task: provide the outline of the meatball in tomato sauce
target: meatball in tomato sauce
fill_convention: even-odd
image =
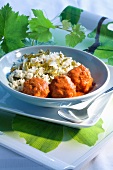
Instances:
[[[40,97],[44,97],[44,98],[48,96],[49,92],[49,86],[47,82],[41,78],[35,77],[37,78],[34,77],[30,79],[25,81],[23,87],[23,91],[22,92],[26,94],[28,94],[34,96]]]
[[[49,87],[50,87],[50,96],[53,98],[68,98],[76,96],[76,87],[69,77],[65,75],[59,75],[61,76],[56,76],[52,81]]]
[[[91,75],[90,70],[83,65],[81,65],[79,66],[74,68],[67,73],[67,74],[71,79],[73,83],[74,83],[76,87],[76,91],[79,92],[87,93],[92,87],[93,83],[93,79]]]

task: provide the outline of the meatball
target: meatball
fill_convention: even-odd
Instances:
[[[79,66],[74,68],[67,73],[67,75],[71,78],[72,82],[76,85],[76,91],[79,92],[87,93],[92,87],[93,83],[93,79],[91,75],[90,70],[83,65],[81,65]]]
[[[52,81],[49,87],[50,87],[50,96],[54,98],[67,98],[76,96],[76,87],[69,77],[65,75],[59,75],[61,76],[56,76]]]
[[[49,92],[49,86],[47,82],[41,78],[36,77],[38,78],[36,78],[34,77],[30,79],[25,81],[23,87],[23,91],[22,92],[30,95],[40,97],[44,97],[44,98],[48,96]]]

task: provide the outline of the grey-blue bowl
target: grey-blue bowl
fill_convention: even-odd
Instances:
[[[0,60],[0,82],[3,87],[7,90],[7,92],[19,99],[39,106],[48,107],[61,107],[65,105],[69,105],[70,106],[88,100],[102,92],[103,92],[107,85],[109,81],[110,77],[110,73],[108,68],[106,64],[102,61],[96,57],[86,52],[81,51],[73,48],[57,46],[45,45],[47,46],[33,46],[19,49],[11,52],[3,56]],[[17,60],[17,55],[21,56],[20,57],[25,54],[36,53],[37,53],[39,49],[47,50],[48,49],[52,52],[60,52],[60,51],[66,55],[67,56],[71,57],[78,62],[82,63],[84,65],[88,68],[89,68],[96,84],[94,88],[88,93],[82,96],[70,98],[46,98],[36,97],[22,93],[12,89],[9,85],[9,83],[7,79],[7,74],[9,73],[13,63],[14,62]]]

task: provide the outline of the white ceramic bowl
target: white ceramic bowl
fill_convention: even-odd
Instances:
[[[110,73],[108,68],[106,64],[96,57],[86,52],[81,51],[76,49],[67,47],[55,46],[45,45],[47,46],[33,46],[19,49],[11,52],[3,56],[0,60],[0,82],[3,87],[12,95],[13,95],[21,100],[40,106],[47,107],[61,107],[65,105],[71,105],[69,106],[88,100],[102,92],[103,92],[107,85],[109,81],[110,77]],[[82,63],[84,65],[88,68],[89,68],[96,84],[96,85],[89,93],[82,96],[70,98],[46,98],[36,97],[22,93],[12,89],[9,85],[9,83],[7,79],[7,74],[9,73],[13,63],[14,62],[17,60],[17,55],[21,56],[20,57],[25,54],[36,53],[37,53],[39,49],[43,49],[44,51],[48,49],[52,52],[60,52],[60,51],[66,55],[67,56],[71,57],[78,62]]]

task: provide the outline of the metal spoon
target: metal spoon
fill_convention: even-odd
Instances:
[[[113,87],[112,87],[100,95],[95,99],[92,101],[91,99],[91,102],[84,108],[80,110],[77,109],[65,108],[58,110],[58,112],[59,116],[60,116],[65,119],[72,122],[76,123],[80,123],[89,118],[89,115],[92,116],[89,114],[88,113],[89,108],[91,112],[91,106],[93,108],[94,109],[94,107],[93,107],[92,106],[94,106],[94,101],[96,103],[102,100],[103,102],[101,103],[104,103],[100,106],[103,107],[103,109],[106,104],[108,100],[104,100],[106,99],[106,95],[109,94],[111,94],[113,91]]]

